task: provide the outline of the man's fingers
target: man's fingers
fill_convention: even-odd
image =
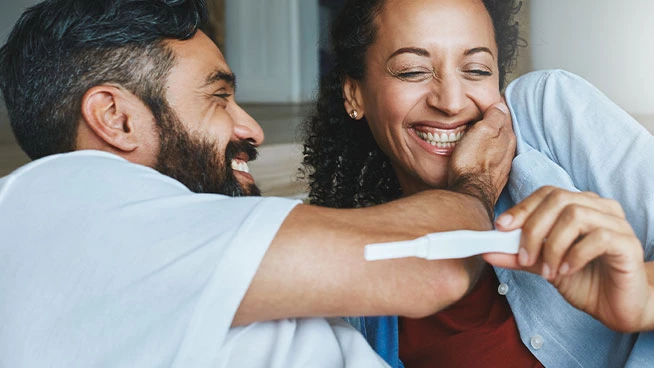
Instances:
[[[490,125],[499,130],[503,127],[507,125],[511,125],[510,115],[509,110],[505,103],[500,102],[493,105],[485,111],[483,120]]]
[[[476,141],[490,143],[489,138],[496,139],[497,138],[508,141],[512,138],[512,134],[501,134],[504,132],[503,128],[511,129],[511,122],[510,115],[506,106],[501,103],[498,103],[488,108],[484,114],[483,119],[472,125],[462,138],[462,143],[464,140],[471,141]]]
[[[490,206],[494,205],[507,181],[515,151],[515,136],[511,129],[511,117],[505,105],[501,104],[495,107],[491,106],[486,109],[483,119],[472,125],[458,143],[452,154],[449,164],[448,183],[450,187],[456,187],[462,178],[475,177],[482,188],[483,195]]]

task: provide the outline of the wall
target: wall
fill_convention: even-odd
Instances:
[[[39,0],[12,0],[8,1],[2,1],[0,4],[0,41],[3,45],[7,37],[21,13],[27,8],[37,3]],[[6,116],[6,110],[4,104],[4,99],[0,97],[0,125],[8,124],[8,120]]]
[[[654,115],[654,93],[651,88],[654,84],[654,1],[648,0],[531,0],[531,33],[530,42],[532,65],[534,69],[563,68],[578,74],[593,83],[619,105],[632,114],[638,116]]]
[[[228,63],[237,76],[238,81],[237,100],[242,102],[271,103],[297,103],[312,100],[318,73],[318,7],[317,0],[267,0],[263,3],[259,0],[225,0],[225,54]]]
[[[225,0],[210,0],[206,2],[209,19],[207,27],[206,27],[210,37],[211,37],[221,50],[224,49],[224,43],[225,39],[224,35],[225,29],[225,16],[224,12],[225,8]]]
[[[0,38],[4,44],[4,42],[8,34],[16,21],[22,12],[27,8],[39,2],[38,0],[12,0],[8,1],[3,1],[0,5]]]
[[[520,43],[523,46],[518,48],[518,55],[516,64],[511,72],[507,77],[507,82],[509,82],[513,79],[532,70],[531,51],[529,48],[530,31],[529,27],[530,7],[530,2],[523,0],[521,5],[520,12],[515,20],[519,23],[519,36],[525,41]]]

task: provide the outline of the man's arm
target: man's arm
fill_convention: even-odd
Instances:
[[[468,131],[457,148],[458,156],[452,159],[452,189],[457,191],[437,190],[428,191],[382,205],[363,209],[335,209],[304,205],[297,206],[286,219],[269,248],[235,316],[233,324],[240,325],[258,321],[292,317],[315,316],[371,315],[402,315],[416,317],[429,315],[453,303],[462,297],[477,279],[483,263],[479,257],[459,260],[429,261],[414,258],[369,262],[364,260],[363,251],[365,244],[413,239],[428,233],[461,229],[488,230],[492,228],[489,212],[506,182],[515,147],[515,142],[506,108],[490,108],[484,118]]]
[[[369,262],[363,258],[365,244],[412,239],[431,232],[460,229],[489,230],[491,223],[481,202],[470,196],[444,191],[422,192],[406,199],[364,209],[335,209],[304,205],[297,206],[284,222],[263,260],[234,320],[234,324],[243,324],[261,320],[308,316],[371,315],[399,314],[413,316],[428,315],[459,299],[467,289],[467,285],[477,277],[475,264],[481,261],[477,258],[433,262],[415,258]]]
[[[649,290],[649,302],[647,311],[648,311],[647,315],[645,319],[645,326],[640,330],[647,331],[654,331],[654,261],[645,262],[645,266],[648,278]]]

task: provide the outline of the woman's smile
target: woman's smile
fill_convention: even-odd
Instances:
[[[468,126],[467,124],[461,125],[452,129],[442,129],[420,124],[415,124],[409,129],[413,133],[412,135],[417,138],[421,146],[428,151],[437,155],[447,156],[451,155],[456,145],[464,134]]]

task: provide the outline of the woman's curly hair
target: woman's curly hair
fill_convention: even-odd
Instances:
[[[365,73],[365,57],[368,47],[374,42],[376,35],[375,19],[381,10],[385,0],[347,0],[332,25],[331,34],[332,55],[335,67],[321,79],[317,103],[309,118],[303,123],[304,147],[303,174],[309,179],[310,191],[309,196],[311,203],[324,206],[342,208],[364,207],[389,201],[402,196],[401,188],[389,159],[375,141],[364,117],[361,121],[353,121],[345,111],[342,87],[346,76],[356,80],[363,80]],[[482,0],[493,21],[498,49],[498,59],[500,90],[504,87],[505,78],[515,63],[518,44],[518,24],[514,19],[522,4],[516,0]]]

